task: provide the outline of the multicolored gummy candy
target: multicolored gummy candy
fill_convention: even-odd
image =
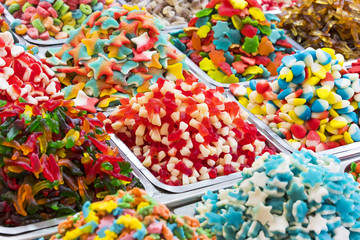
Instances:
[[[204,8],[208,1],[204,0],[160,0],[155,0],[151,1],[145,0],[125,0],[129,5],[137,4],[140,8],[144,7],[151,14],[158,19],[162,21],[165,26],[174,26],[182,24],[186,24],[195,16],[196,12]]]
[[[255,126],[246,122],[247,114],[241,110],[237,103],[224,98],[222,94],[223,89],[208,89],[205,84],[199,83],[192,75],[184,80],[177,80],[176,83],[161,79],[155,84],[150,87],[151,92],[141,93],[130,99],[122,99],[121,103],[105,122],[106,129],[110,132],[115,131],[116,135],[130,148],[143,164],[147,168],[162,182],[169,185],[185,185],[241,171],[245,167],[251,166],[256,156],[266,152],[275,153],[274,148],[266,146],[265,139],[257,130]]]
[[[0,100],[5,100],[9,102],[13,102],[17,101],[21,98],[32,104],[36,104],[47,101],[50,99],[56,99],[63,98],[64,94],[60,92],[61,88],[60,81],[55,77],[55,73],[47,66],[38,61],[35,57],[25,51],[24,46],[15,45],[13,37],[9,31],[0,34]]]
[[[73,108],[73,101],[51,100],[39,105],[33,105],[25,103],[12,104],[0,101],[0,177],[1,181],[0,196],[0,225],[11,226],[25,225],[75,213],[80,210],[86,201],[95,201],[103,198],[109,194],[114,194],[120,189],[125,189],[137,183],[137,179],[132,176],[130,165],[117,155],[117,148],[111,148],[108,143],[109,135],[104,131],[102,121],[94,118],[83,111]]]
[[[65,222],[59,224],[58,229],[58,233],[50,238],[50,240],[87,239],[124,239],[152,240],[156,239],[173,240],[196,240],[194,239],[208,240],[212,239],[211,235],[199,227],[199,221],[194,218],[186,216],[179,216],[172,214],[168,208],[164,205],[151,198],[145,191],[138,188],[135,188],[127,192],[119,191],[115,196],[108,196],[102,201],[94,203],[87,202],[84,205],[81,212],[73,216],[69,216]]]
[[[267,154],[257,158],[252,167],[244,169],[242,173],[243,177],[233,189],[220,190],[218,194],[209,192],[202,197],[203,202],[196,206],[197,217],[200,222],[200,226],[216,235],[217,239],[318,239],[351,240],[360,238],[360,193],[359,186],[349,174],[340,172],[340,160],[330,155],[316,155],[310,151],[301,150],[289,155],[281,154],[271,156]]]
[[[69,31],[76,29],[94,12],[109,8],[113,6],[120,6],[120,4],[114,0],[46,0],[31,0],[27,1],[23,0],[0,0],[1,3],[5,4],[6,8],[12,14],[15,19],[11,24],[11,29],[20,35],[27,35],[31,38],[36,40],[39,39],[43,40],[56,39],[65,39],[69,37]]]
[[[360,74],[360,58],[358,59],[357,60],[357,61],[352,63],[350,68],[348,69],[347,69],[349,73],[355,73]]]
[[[178,32],[172,33],[172,43],[180,50],[184,53],[213,79],[219,82],[226,83],[234,83],[244,81],[258,77],[265,78],[276,75],[276,69],[281,63],[281,59],[285,56],[294,52],[292,46],[286,39],[284,31],[276,28],[276,25],[267,20],[268,16],[263,13],[259,4],[253,0],[211,0],[204,9],[198,12],[195,17],[189,22],[188,27]],[[269,20],[277,18],[272,15]]]
[[[281,21],[278,25],[288,31],[290,36],[297,42],[305,48],[309,47],[318,48],[326,47],[334,49],[337,52],[343,54],[346,59],[356,58],[360,57],[360,42],[359,38],[360,18],[359,0],[341,0],[327,1],[308,0],[304,1],[300,1],[291,7],[285,8],[280,16]]]
[[[64,87],[62,91],[65,93],[65,99],[73,99],[77,102],[82,102],[84,106],[93,106],[98,102],[97,106],[103,108],[118,105],[121,98],[127,98],[139,92],[148,91],[149,86],[159,78],[164,77],[170,80],[184,79],[183,72],[187,67],[184,63],[185,56],[176,54],[174,49],[167,46],[170,36],[166,34],[160,34],[159,30],[162,26],[160,22],[144,10],[140,10],[136,7],[126,8],[115,7],[101,12],[95,12],[85,21],[81,27],[71,33],[65,44],[59,49],[52,49],[48,51],[52,56],[42,61],[52,66]]]
[[[279,77],[270,83],[266,81],[250,82],[250,88],[246,89],[235,84],[229,87],[234,95],[239,97],[239,102],[261,119],[275,132],[281,137],[287,140],[294,149],[308,148],[318,152],[351,143],[360,141],[359,117],[360,85],[359,75],[348,73],[342,66],[345,58],[340,54],[335,54],[334,50],[326,48],[316,50],[309,48],[304,51],[282,58],[282,64],[278,69]]]

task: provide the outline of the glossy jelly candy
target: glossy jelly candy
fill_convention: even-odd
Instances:
[[[2,0],[0,2],[5,4],[5,6],[15,19],[15,20],[11,25],[12,29],[19,35],[23,35],[27,34],[30,38],[37,40],[38,39],[42,40],[57,39],[65,39],[69,37],[69,30],[78,28],[87,18],[92,12],[100,11],[115,6],[121,6],[116,0],[98,0],[94,1],[82,0],[50,0],[46,1],[32,0],[28,1]]]
[[[63,99],[64,94],[60,92],[61,86],[59,79],[56,77],[54,72],[46,65],[37,60],[34,56],[27,52],[25,47],[14,43],[14,39],[9,31],[0,34],[0,50],[1,54],[0,61],[0,100],[4,100],[11,102],[22,100],[32,104],[36,104],[47,101],[50,99]]]
[[[248,168],[241,173],[243,177],[234,188],[222,190],[217,193],[209,192],[202,197],[203,201],[196,206],[196,216],[199,220],[201,226],[215,234],[218,239],[276,239],[280,238],[289,239],[340,239],[345,240],[356,239],[360,237],[358,220],[359,216],[360,196],[359,184],[355,182],[349,174],[340,172],[340,160],[331,155],[316,155],[310,151],[303,150],[289,155],[281,154],[273,156],[267,154],[257,158],[252,168]]]
[[[52,56],[42,60],[51,66],[60,80],[66,99],[78,98],[74,101],[84,107],[89,106],[87,110],[94,109],[94,105],[103,108],[120,104],[119,99],[135,95],[139,92],[148,91],[149,86],[159,78],[164,77],[171,80],[184,79],[183,72],[188,68],[184,63],[185,56],[176,54],[174,49],[167,46],[170,36],[166,34],[160,34],[159,29],[163,26],[160,22],[144,10],[140,10],[136,7],[128,8],[112,7],[114,8],[91,14],[86,22],[78,29],[70,32],[70,36],[61,48],[51,49],[48,53]]]
[[[316,151],[321,151],[347,144],[360,141],[357,135],[359,131],[359,107],[360,95],[359,74],[350,73],[342,67],[345,58],[340,54],[336,54],[332,49],[326,48],[314,50],[310,48],[304,51],[283,58],[281,66],[277,69],[279,76],[271,83],[264,81],[252,82],[247,90],[235,84],[230,87],[231,91],[236,95],[244,106],[263,121],[282,138],[287,140],[290,145],[296,149],[307,148]]]
[[[84,204],[82,211],[74,216],[69,216],[67,220],[58,225],[58,234],[52,236],[50,240],[81,239],[85,238],[90,239],[133,239],[180,239],[184,240],[191,239],[197,239],[210,240],[213,235],[206,232],[201,228],[198,220],[188,216],[179,216],[172,214],[168,208],[163,204],[159,203],[139,188],[135,188],[127,192],[120,191],[114,196],[107,196],[103,201],[92,203],[88,202]]]
[[[266,78],[276,75],[276,69],[281,63],[282,57],[294,52],[292,46],[286,39],[284,31],[276,28],[275,24],[266,18],[266,14],[262,13],[261,6],[255,1],[246,1],[214,0],[209,2],[205,8],[197,13],[195,18],[190,21],[187,27],[182,30],[171,33],[172,37],[171,40],[174,45],[185,54],[212,78],[217,81],[223,83],[234,83],[249,80],[253,78]]]
[[[185,82],[179,79],[176,83],[161,79],[151,86],[151,92],[141,93],[130,99],[122,99],[122,104],[109,116],[109,120],[105,121],[107,129],[115,131],[116,135],[130,148],[143,164],[147,168],[162,182],[171,185],[185,185],[241,171],[245,167],[251,166],[256,156],[266,152],[274,153],[274,149],[268,147],[265,142],[265,138],[258,132],[255,126],[246,122],[247,114],[239,108],[236,102],[232,102],[222,96],[223,89],[208,89],[205,84],[199,83],[192,77],[186,77]]]
[[[110,137],[104,130],[102,121],[97,119],[83,111],[74,108],[72,101],[55,100],[51,99],[40,105],[33,105],[21,102],[16,105],[0,101],[0,177],[2,184],[0,190],[0,205],[2,209],[0,216],[0,226],[12,226],[25,225],[75,213],[81,210],[83,204],[87,201],[96,201],[103,198],[109,194],[115,194],[118,189],[123,189],[137,184],[138,180],[132,176],[130,165],[118,156],[118,149],[110,147],[108,141]]]
[[[304,47],[312,47],[316,48],[325,47],[334,49],[337,52],[343,54],[346,59],[357,58],[360,56],[360,45],[358,29],[360,27],[358,1],[347,0],[343,1],[338,0],[332,1],[323,1],[319,2],[315,0],[311,0],[307,1],[302,1],[297,4],[287,8],[283,9],[279,26],[285,29],[290,33],[291,37]],[[342,6],[348,6],[345,8]]]

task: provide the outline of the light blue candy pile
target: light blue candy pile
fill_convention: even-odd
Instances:
[[[252,168],[245,169],[242,173],[243,179],[232,189],[222,190],[217,193],[209,192],[202,198],[203,202],[196,205],[197,218],[200,220],[201,226],[214,232],[219,240],[226,239],[315,239],[323,240],[330,239],[339,240],[360,239],[360,195],[359,186],[349,174],[340,172],[340,162],[335,156],[327,155],[316,157],[312,151],[302,150],[289,155],[282,154],[271,156],[267,154],[257,158]]]

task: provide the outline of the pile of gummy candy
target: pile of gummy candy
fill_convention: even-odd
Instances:
[[[354,152],[360,139],[359,116],[360,97],[359,60],[349,69],[345,59],[357,57],[359,41],[357,29],[358,21],[357,1],[335,1],[332,6],[314,1],[247,0],[141,1],[139,6],[122,5],[115,0],[3,0],[6,21],[1,20],[0,47],[0,226],[10,227],[34,224],[68,215],[67,220],[59,224],[58,231],[51,239],[169,239],[336,239],[360,239],[359,163],[353,162],[346,169],[350,174],[344,173],[338,157],[313,153],[348,145]],[[146,191],[139,188],[152,185],[174,190],[184,189],[200,195],[201,184],[211,188],[217,181],[225,184],[239,175],[238,182],[234,187],[206,193],[196,207],[196,217],[173,215],[168,208],[150,196],[163,200],[172,193]],[[53,39],[64,39],[62,46],[36,47],[21,44],[27,41],[42,40],[40,45],[53,44]],[[262,10],[273,10],[289,5],[280,18]],[[187,27],[166,34],[174,25],[186,21]],[[127,146],[122,149],[112,146],[111,138],[120,140]],[[299,51],[292,46],[294,42],[315,47]],[[226,95],[236,95],[238,102],[226,97],[224,88],[215,86],[229,87]],[[293,152],[279,153],[280,144]],[[130,150],[134,154],[121,157],[120,153]],[[133,161],[136,172],[125,157]],[[339,150],[343,156],[347,151],[344,147]],[[285,26],[288,32],[276,26]],[[186,199],[188,192],[180,197]]]

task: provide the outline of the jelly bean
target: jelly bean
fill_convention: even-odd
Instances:
[[[356,142],[360,139],[353,133],[358,131],[353,127],[349,133],[349,127],[359,125],[359,107],[360,95],[356,91],[360,90],[359,83],[359,74],[349,74],[342,66],[343,58],[341,55],[335,54],[334,50],[326,48],[316,50],[309,48],[302,52],[299,52],[291,56],[286,56],[282,58],[282,64],[278,69],[278,76],[271,84],[263,81],[251,82],[247,91],[235,92],[231,90],[238,88],[234,86],[230,89],[248,109],[269,125],[271,129],[284,138],[294,147],[299,148],[305,147],[317,151],[330,149],[342,145]],[[308,131],[306,135],[301,138],[293,134],[293,138],[289,138],[289,134],[284,129],[285,125],[289,129],[288,125],[280,122],[284,121],[290,124],[290,130],[292,125],[304,125]],[[276,107],[269,112],[265,110],[267,106]],[[273,87],[264,92],[263,87],[269,85]],[[267,105],[269,101],[275,105]],[[295,77],[302,76],[300,80]],[[322,144],[317,147],[321,140]],[[274,99],[281,100],[276,102]]]
[[[117,190],[128,185],[136,178],[130,177],[131,168],[129,164],[120,157],[116,148],[111,148],[107,142],[109,137],[103,127],[103,123],[99,120],[74,107],[72,101],[56,100],[50,99],[44,103],[37,105],[21,102],[17,104],[9,103],[2,107],[0,114],[1,118],[0,123],[1,128],[8,128],[9,131],[1,133],[0,149],[8,154],[1,167],[4,195],[0,196],[0,201],[9,203],[7,210],[1,213],[2,217],[1,224],[7,226],[25,225],[28,221],[37,222],[74,213],[80,210],[86,201],[93,201],[103,198],[105,194],[115,194]],[[13,198],[9,199],[2,197],[11,194]],[[20,177],[26,173],[26,177]]]
[[[82,211],[79,215],[69,216],[67,220],[58,225],[59,233],[52,236],[51,240],[71,238],[79,238],[90,237],[95,239],[102,238],[111,238],[116,239],[125,236],[132,238],[151,239],[197,239],[210,240],[212,235],[201,228],[198,220],[194,218],[186,216],[179,216],[172,214],[168,208],[151,197],[145,191],[138,188],[125,192],[121,190],[114,196],[108,196],[102,201],[94,203],[86,202],[83,207]],[[149,221],[146,219],[154,219]]]
[[[151,92],[139,94],[129,100],[123,102],[109,117],[111,125],[117,137],[125,141],[127,145],[150,171],[163,183],[173,185],[184,185],[240,171],[246,166],[250,166],[254,160],[255,156],[265,152],[275,153],[262,142],[266,139],[261,137],[254,126],[245,122],[246,116],[240,109],[236,102],[229,101],[221,95],[220,90],[210,90],[203,83],[199,83],[189,77],[182,81],[170,82],[166,80],[160,79],[151,88]],[[241,163],[231,160],[242,158]],[[130,133],[131,138],[127,138],[126,132]],[[178,108],[183,104],[187,106],[183,108]]]
[[[358,184],[354,181],[360,172],[360,164],[354,162],[351,169],[352,175],[340,171],[340,160],[331,155],[318,156],[309,151],[302,150],[291,155],[282,154],[275,156],[265,155],[257,159],[253,167],[243,172],[240,182],[230,189],[222,189],[217,192],[208,192],[202,197],[202,201],[195,206],[195,215],[207,230],[216,235],[216,239],[273,239],[280,234],[286,239],[294,239],[298,238],[309,239],[355,239],[359,236],[357,219],[359,214],[355,210],[360,202]]]
[[[266,18],[259,5],[248,5],[248,1],[238,1],[220,0],[218,1],[211,1],[204,9],[199,12],[199,17],[194,18],[189,22],[188,26],[181,31],[174,32],[171,39],[172,43],[186,54],[203,70],[211,77],[218,82],[229,83],[249,80],[253,78],[265,78],[276,74],[276,69],[281,64],[280,60],[285,56],[295,51],[285,38],[283,30],[276,29],[275,24],[271,24]],[[218,65],[224,57],[226,59],[226,63],[230,65],[231,75]],[[218,56],[221,51],[221,56],[216,58],[211,56],[215,47]],[[235,7],[239,5],[245,8],[241,10]],[[297,79],[305,78],[305,76],[299,75]],[[203,12],[209,15],[202,16]],[[208,59],[203,62],[199,59]],[[213,64],[208,64],[210,59]]]
[[[70,36],[62,47],[53,51],[49,52],[49,57],[44,61],[52,67],[64,87],[66,99],[76,98],[80,90],[91,98],[98,98],[97,103],[93,100],[88,102],[90,109],[94,110],[95,103],[104,108],[118,105],[122,99],[148,90],[152,82],[156,82],[157,78],[166,78],[170,80],[184,79],[184,75],[188,68],[184,61],[185,56],[176,54],[174,49],[167,46],[169,36],[165,34],[160,34],[160,24],[149,14],[142,10],[128,10],[118,7],[114,7],[110,9],[92,13],[87,20],[76,30],[70,25],[64,25],[61,31],[56,30],[55,39],[67,38],[63,32],[69,32]]]

